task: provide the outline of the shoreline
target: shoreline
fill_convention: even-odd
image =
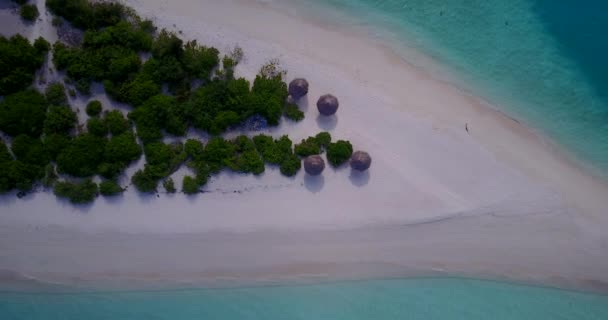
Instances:
[[[100,199],[90,207],[76,208],[41,193],[9,201],[0,216],[0,243],[12,244],[0,247],[0,270],[11,270],[44,280],[81,285],[91,284],[122,285],[130,279],[144,285],[231,277],[243,282],[261,277],[269,281],[297,275],[334,277],[347,276],[349,267],[354,278],[393,273],[407,274],[408,270],[516,281],[608,292],[608,260],[605,234],[608,185],[568,160],[567,156],[536,132],[487,104],[484,100],[426,72],[379,42],[288,15],[262,4],[185,0],[175,4],[162,0],[126,0],[144,17],[152,17],[162,27],[183,31],[185,39],[194,39],[225,52],[237,44],[243,47],[246,59],[237,68],[237,75],[252,79],[260,66],[270,58],[278,57],[289,73],[287,80],[304,75],[311,83],[310,95],[300,104],[308,116],[301,124],[284,123],[267,132],[275,137],[289,131],[295,141],[326,129],[336,138],[350,137],[357,148],[368,149],[375,161],[366,179],[355,179],[346,169],[326,170],[323,180],[311,181],[301,173],[291,179],[282,177],[272,168],[259,178],[222,172],[197,198],[181,196],[143,197],[131,190],[117,199]],[[342,106],[334,123],[324,123],[315,117],[314,99],[325,91],[338,94]],[[74,101],[80,109],[88,100],[80,98]],[[173,177],[181,177],[189,171],[184,167]],[[207,6],[214,10],[197,10]]]

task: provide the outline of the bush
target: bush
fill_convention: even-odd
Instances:
[[[9,163],[4,167],[7,169],[4,173],[8,175],[6,180],[10,190],[16,188],[21,191],[26,192],[31,191],[33,187],[35,182],[39,179],[43,177],[44,173],[43,168],[39,166],[25,163],[18,160]],[[1,173],[4,170],[0,170]]]
[[[101,102],[97,100],[92,100],[94,101],[89,102],[86,107],[86,112],[88,116],[92,117],[96,117],[101,113],[102,109],[102,104]]]
[[[42,133],[43,125],[46,116],[47,104],[45,97],[38,92],[33,90],[26,90],[5,97],[4,101],[0,102],[0,129],[10,136],[16,136],[20,134],[26,134],[37,138]]]
[[[301,157],[306,157],[312,155],[317,155],[321,153],[321,149],[315,137],[310,137],[305,140],[303,139],[300,144],[295,144],[294,149],[295,154]]]
[[[304,119],[304,116],[305,118],[304,112],[301,111],[296,104],[290,103],[285,106],[284,115],[287,118],[293,121],[298,122]]]
[[[165,190],[169,193],[174,193],[177,191],[175,187],[174,182],[172,178],[168,178],[163,182],[163,186]]]
[[[82,183],[72,183],[64,181],[60,181],[55,184],[54,191],[55,195],[59,197],[69,199],[71,203],[78,204],[89,203],[94,201],[97,196],[99,192],[98,186],[91,180],[89,179]]]
[[[67,96],[65,92],[65,88],[63,84],[58,82],[55,82],[50,84],[47,88],[45,92],[46,99],[48,104],[56,106],[69,106]]]
[[[44,57],[48,49],[48,42],[41,38],[36,41],[33,47],[27,39],[20,35],[16,35],[8,39],[0,35],[0,67],[0,96],[8,95],[23,90],[32,84],[35,72],[41,67],[44,61]]]
[[[129,131],[122,134],[114,136],[109,140],[105,146],[104,155],[104,161],[111,163],[120,163],[126,165],[139,159],[142,153],[140,145],[136,143],[135,135]]]
[[[38,18],[39,14],[38,8],[35,5],[31,4],[23,4],[25,5],[21,5],[19,12],[22,19],[29,21],[34,21]]]
[[[205,147],[204,156],[204,160],[208,165],[211,173],[216,173],[220,171],[226,166],[228,162],[235,154],[235,148],[233,144],[227,141],[220,137],[217,137],[210,139]]]
[[[105,118],[105,122],[107,127],[109,131],[112,135],[119,135],[129,130],[130,126],[129,122],[120,111],[116,110],[111,111],[106,113]]]
[[[184,69],[188,74],[192,78],[207,80],[209,79],[213,70],[219,65],[219,51],[214,48],[210,48],[198,45],[195,39],[185,44],[181,57],[181,61]]]
[[[247,173],[252,173],[258,175],[265,171],[264,162],[256,150],[254,142],[246,136],[242,135],[235,139],[232,143],[234,146],[235,153],[231,158],[226,160],[227,167],[236,172]]]
[[[43,142],[47,154],[51,160],[55,160],[59,153],[69,145],[70,145],[72,138],[71,136],[62,134],[52,134],[48,135],[45,135]]]
[[[90,118],[87,122],[87,130],[90,134],[101,137],[105,137],[108,133],[108,129],[106,125],[106,122],[99,118]]]
[[[319,132],[315,137],[317,143],[321,148],[325,149],[328,147],[332,140],[330,133],[326,132]]]
[[[102,182],[101,182],[99,186],[99,192],[104,196],[114,196],[124,192],[124,189],[116,182],[112,180],[106,180]]]
[[[75,112],[69,107],[65,106],[51,106],[48,111],[48,112],[44,121],[44,133],[47,135],[59,134],[60,135],[68,135],[77,123],[77,116]]]
[[[204,159],[204,145],[198,140],[192,139],[188,139],[185,144],[184,149],[188,157],[196,161],[199,161]]]
[[[196,180],[196,179],[190,176],[186,176],[183,178],[182,191],[186,194],[190,195],[194,194],[199,193],[199,185]]]
[[[62,17],[69,21],[76,27],[83,29],[95,29],[115,25],[121,20],[126,13],[127,9],[121,4],[114,2],[98,1],[100,2],[93,2],[86,0],[47,0],[46,5],[53,13]]]
[[[301,161],[299,157],[294,154],[289,154],[283,161],[280,166],[280,172],[284,175],[290,177],[295,175],[301,168]]]
[[[351,143],[343,140],[339,140],[335,143],[330,143],[327,149],[327,157],[328,161],[333,167],[337,167],[343,164],[349,160],[353,153],[353,149]]]
[[[58,170],[63,173],[66,173],[78,177],[88,177],[95,174],[99,165],[103,161],[104,149],[107,141],[106,139],[89,134],[84,134],[75,138],[57,157]]]
[[[24,163],[29,164],[41,166],[45,165],[49,162],[49,158],[42,142],[39,138],[33,138],[29,136],[22,134],[13,139],[12,145],[12,149],[13,153],[18,160]]]
[[[264,135],[259,135],[252,138],[258,152],[262,155],[265,162],[272,164],[281,165],[284,159],[293,153],[292,150],[292,141],[285,135],[274,141],[271,137]]]
[[[147,193],[151,193],[156,191],[157,183],[158,185],[158,180],[162,178],[162,176],[160,176],[155,172],[154,168],[148,165],[145,165],[144,170],[139,170],[132,176],[131,181],[140,192]]]
[[[176,135],[185,135],[186,126],[182,110],[182,106],[175,101],[175,98],[164,95],[158,95],[151,98],[135,110],[129,114],[129,118],[135,122],[138,136],[145,143],[153,142],[162,139],[162,130],[164,129],[169,133]]]

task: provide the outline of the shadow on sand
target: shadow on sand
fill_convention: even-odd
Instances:
[[[338,119],[337,115],[327,116],[323,116],[319,114],[316,119],[318,126],[322,129],[326,131],[330,131],[334,129],[337,125],[338,121]]]
[[[325,179],[323,175],[315,176],[311,176],[305,173],[304,178],[304,185],[309,192],[313,193],[317,193],[321,191],[324,185],[325,181]]]
[[[349,176],[349,179],[354,186],[361,187],[367,185],[370,179],[370,175],[369,170],[367,170],[363,172],[356,170],[352,170],[351,168],[351,172]]]

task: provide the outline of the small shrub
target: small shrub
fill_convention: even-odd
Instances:
[[[343,164],[350,159],[351,155],[352,157],[353,149],[351,144],[349,141],[339,140],[335,143],[330,143],[327,149],[327,158],[329,162],[333,167],[337,167]]]
[[[295,122],[298,122],[304,119],[305,115],[304,116],[304,112],[301,111],[296,104],[290,103],[285,106],[284,115],[287,118]]]
[[[185,176],[183,180],[182,189],[182,191],[186,194],[190,195],[194,194],[199,193],[199,185],[195,178],[194,178],[190,176]]]
[[[165,190],[169,193],[175,193],[176,191],[176,190],[173,179],[172,178],[168,178],[163,182],[163,186]]]
[[[130,123],[119,110],[113,110],[108,112],[107,112],[104,119],[107,127],[109,131],[112,135],[120,135],[130,129]]]
[[[301,161],[299,157],[294,154],[289,154],[283,161],[280,166],[280,172],[284,175],[288,177],[294,176],[301,168]]]
[[[154,171],[150,166],[146,165],[144,170],[139,170],[132,176],[131,180],[132,182],[140,192],[147,193],[151,193],[156,191],[157,184],[160,178]]]
[[[64,181],[60,181],[55,184],[54,190],[54,194],[59,197],[69,199],[71,203],[78,204],[89,203],[94,201],[98,194],[99,190],[97,185],[91,180],[89,179],[82,183],[72,183]]]
[[[104,137],[107,135],[108,131],[105,121],[99,118],[90,118],[87,122],[87,129],[89,133],[95,135],[95,136]]]
[[[105,196],[114,196],[124,192],[124,189],[116,182],[112,180],[106,180],[102,182],[101,182],[99,186],[99,190],[102,195]]]
[[[36,5],[30,4],[23,4],[25,5],[21,5],[19,12],[22,19],[29,21],[34,21],[38,18],[39,14],[38,7],[37,9]]]
[[[65,92],[65,88],[63,84],[58,82],[54,82],[49,85],[46,90],[45,93],[47,101],[50,105],[59,106],[68,106],[68,101],[67,96]]]
[[[294,150],[295,154],[301,157],[306,157],[312,155],[317,155],[321,153],[321,149],[315,137],[310,137],[305,140],[303,139],[301,143],[294,146]]]
[[[63,135],[67,135],[74,128],[77,123],[77,115],[70,107],[66,106],[51,106],[48,111],[46,118],[43,125],[43,130],[46,135],[58,134]]]
[[[91,117],[96,117],[100,114],[102,110],[102,106],[101,102],[97,100],[92,100],[94,101],[89,102],[86,107],[86,113]]]
[[[319,132],[315,137],[317,143],[321,148],[326,149],[329,145],[330,144],[332,139],[330,133],[326,132]]]

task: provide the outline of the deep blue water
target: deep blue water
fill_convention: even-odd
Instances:
[[[43,293],[0,293],[0,318],[8,320],[100,319],[185,319],[281,319],[348,320],[365,319],[461,319],[465,320],[486,319],[500,320],[505,319],[573,319],[577,320],[596,319],[608,319],[608,297],[596,295],[533,287],[518,286],[502,283],[463,279],[430,279],[360,281],[313,285],[265,287],[232,289],[219,289],[125,292],[53,294]]]
[[[594,169],[601,175],[608,178],[608,58],[608,37],[604,34],[608,28],[608,1],[596,0],[578,1],[570,0],[335,0],[315,0],[316,7],[332,8],[334,20],[357,27],[362,26],[387,39],[398,49],[401,44],[416,48],[431,57],[458,77],[458,85],[489,100],[503,111],[543,133],[587,167]]]

